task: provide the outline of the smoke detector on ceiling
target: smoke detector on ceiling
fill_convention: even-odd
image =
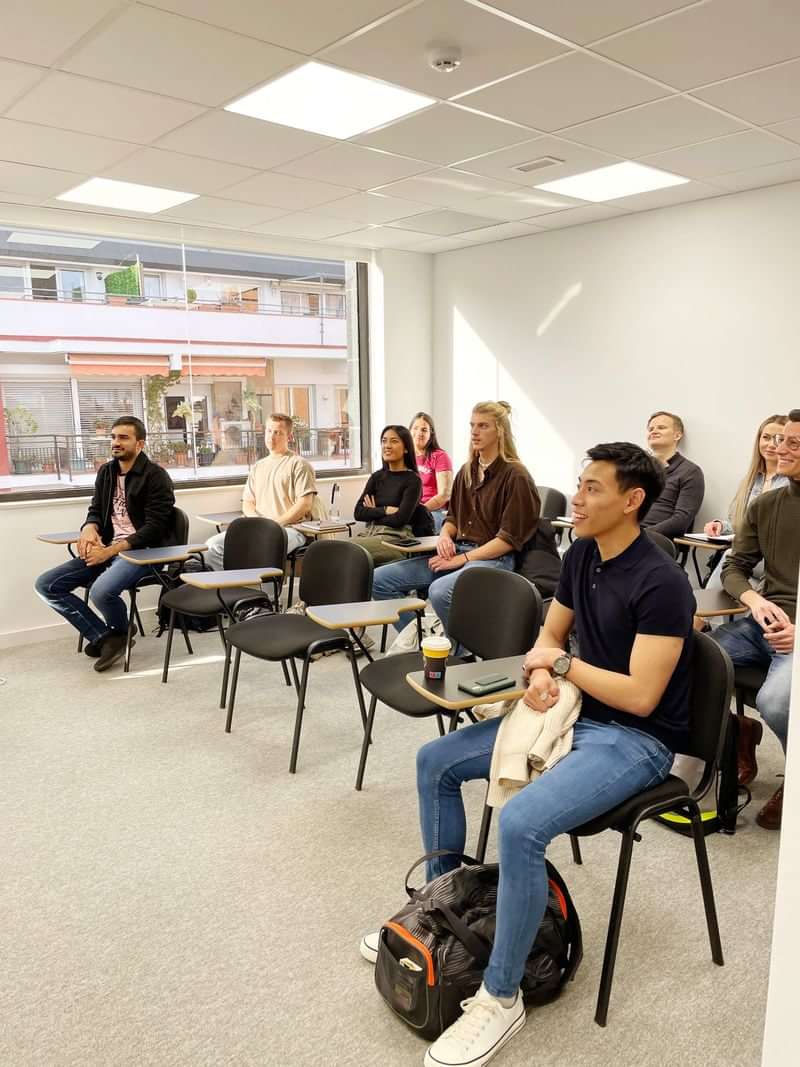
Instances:
[[[461,64],[461,51],[459,47],[455,46],[435,46],[428,51],[427,56],[428,63],[431,68],[439,72],[448,74],[454,72]]]

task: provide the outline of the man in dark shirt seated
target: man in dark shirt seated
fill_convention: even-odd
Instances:
[[[124,655],[128,626],[128,612],[120,594],[135,585],[145,575],[142,567],[121,557],[120,552],[161,546],[170,534],[174,521],[174,494],[172,482],[166,470],[149,460],[145,452],[146,427],[137,417],[125,415],[118,418],[111,427],[112,459],[98,470],[92,497],[76,548],[77,556],[44,573],[36,580],[35,588],[40,597],[81,633],[86,642],[84,652],[96,659],[94,670],[105,671]],[[80,587],[89,587],[94,610],[73,591]]]
[[[691,530],[696,516],[702,504],[705,489],[704,476],[701,468],[687,459],[677,451],[678,444],[684,435],[684,425],[680,417],[672,413],[660,411],[651,416],[647,424],[648,446],[653,454],[665,467],[665,483],[663,491],[650,509],[642,525],[671,538],[678,537]]]
[[[484,1065],[526,1022],[519,984],[549,896],[544,853],[551,840],[666,779],[675,753],[687,744],[693,597],[685,572],[640,530],[641,521],[663,488],[663,468],[635,444],[613,443],[591,448],[572,504],[577,539],[565,555],[558,588],[539,637],[524,661],[529,684],[524,700],[532,715],[545,714],[558,700],[558,678],[566,678],[582,691],[582,710],[574,727],[572,749],[558,763],[519,791],[503,807],[499,822],[498,848],[500,867],[496,932],[492,952],[477,995],[464,1003],[464,1014],[430,1047],[425,1065]],[[418,753],[417,766],[421,826],[425,851],[445,849],[464,852],[467,822],[460,787],[465,780],[487,779],[500,718],[490,718],[424,745]],[[433,878],[458,865],[459,859],[444,855],[428,862],[427,878]],[[577,630],[579,656],[567,653],[571,630]],[[362,941],[362,955],[376,945],[371,934]]]
[[[446,632],[453,589],[461,570],[471,566],[492,567],[513,570],[516,562],[515,553],[521,551],[535,533],[539,515],[539,498],[531,475],[519,460],[510,424],[510,406],[503,402],[485,402],[474,406],[470,422],[471,456],[455,477],[446,519],[441,530],[435,556],[404,560],[381,567],[374,574],[373,599],[384,600],[405,596],[415,590],[421,595],[427,594]],[[394,626],[400,631],[413,619],[413,615],[405,612]]]

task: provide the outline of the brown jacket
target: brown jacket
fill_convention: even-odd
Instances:
[[[471,484],[467,485],[463,467],[455,477],[446,521],[457,528],[456,539],[483,545],[498,536],[519,553],[536,532],[540,511],[540,499],[532,477],[522,463],[506,461],[499,455],[485,471],[483,481],[479,481],[478,460],[474,459],[471,466]]]

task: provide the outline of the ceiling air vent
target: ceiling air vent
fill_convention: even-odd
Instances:
[[[511,168],[524,173],[528,173],[544,169],[555,165],[562,164],[564,160],[556,157],[548,156],[543,156],[531,161],[519,164]]]

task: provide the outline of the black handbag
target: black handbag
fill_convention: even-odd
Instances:
[[[409,902],[381,927],[374,982],[393,1011],[420,1035],[433,1041],[461,1015],[461,1001],[477,993],[491,952],[494,935],[499,868],[497,864],[482,864],[470,857],[443,849],[426,854],[412,866],[404,881]],[[572,979],[583,955],[580,922],[565,883],[553,865],[546,861],[549,889],[547,908],[526,963],[521,988],[525,1004],[542,1004],[556,998],[566,982]],[[435,879],[416,891],[409,886],[409,878],[419,864],[441,855],[459,855],[462,866]]]

